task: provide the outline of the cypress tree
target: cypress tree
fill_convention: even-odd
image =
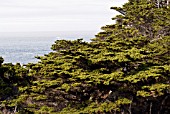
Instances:
[[[130,0],[121,7],[113,7],[111,8],[121,13],[112,19],[117,22],[114,24],[105,26],[101,28],[103,31],[97,34],[95,38],[92,39],[92,42],[86,42],[81,39],[73,40],[75,41],[65,40],[58,40],[51,46],[54,51],[42,57],[38,57],[41,61],[35,64],[29,64],[24,68],[16,73],[17,77],[23,70],[29,71],[26,76],[30,82],[26,85],[18,85],[19,89],[19,94],[14,98],[5,102],[7,106],[14,107],[18,106],[18,112],[41,113],[78,113],[115,114],[125,113],[126,114],[168,114],[170,111],[170,66],[169,50],[170,38],[170,13],[167,0],[166,2],[160,1],[158,6],[158,2],[153,0]]]

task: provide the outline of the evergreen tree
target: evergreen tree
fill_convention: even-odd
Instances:
[[[51,46],[54,51],[42,57],[38,57],[41,61],[35,64],[29,64],[24,68],[18,65],[12,66],[13,70],[11,71],[15,71],[15,77],[19,77],[18,79],[24,80],[24,83],[17,82],[13,82],[18,88],[18,94],[9,100],[0,100],[7,106],[16,110],[16,112],[26,113],[61,113],[66,114],[73,113],[77,114],[81,113],[112,114],[118,114],[122,113],[129,114],[169,114],[170,110],[170,64],[170,54],[169,50],[170,38],[170,9],[168,6],[168,2],[160,2],[158,7],[157,1],[145,0],[128,0],[130,1],[122,6],[124,7],[113,7],[111,8],[121,13],[112,19],[117,21],[115,24],[109,25],[102,27],[103,31],[99,33],[89,43],[79,39],[73,41],[67,40],[58,40]]]

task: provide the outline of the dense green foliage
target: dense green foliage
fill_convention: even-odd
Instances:
[[[91,42],[86,42],[81,39],[73,40],[75,41],[65,40],[57,40],[52,46],[53,52],[50,53],[41,57],[37,57],[41,61],[35,64],[30,63],[25,66],[9,64],[2,64],[4,59],[0,58],[0,98],[1,104],[0,106],[2,113],[12,112],[10,113],[29,114],[33,113],[42,114],[54,114],[59,113],[68,114],[72,113],[79,114],[79,113],[110,114],[114,113],[117,114],[170,114],[170,54],[169,50],[170,40],[170,8],[164,4],[159,6],[155,5],[155,2],[150,0],[128,0],[130,1],[122,6],[124,7],[114,7],[110,8],[122,13],[113,18],[116,22],[115,24],[102,27],[103,31],[97,34],[95,39],[94,37]]]

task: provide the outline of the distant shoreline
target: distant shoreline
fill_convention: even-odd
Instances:
[[[90,38],[96,36],[94,35],[98,33],[98,31],[29,31],[27,32],[0,32],[0,38],[4,38],[5,36],[5,38],[18,37],[47,37],[45,36],[50,37],[73,37],[80,38],[78,37]]]

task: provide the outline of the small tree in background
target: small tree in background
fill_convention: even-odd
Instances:
[[[4,61],[4,60],[1,56],[0,59],[0,68],[1,66]]]

